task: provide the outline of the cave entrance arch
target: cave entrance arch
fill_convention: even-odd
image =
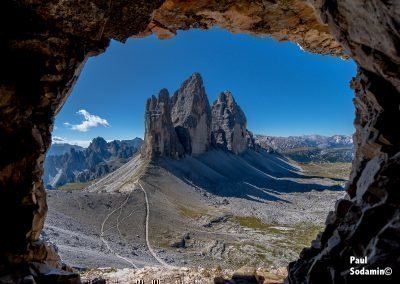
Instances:
[[[348,78],[355,74],[353,63],[336,58],[305,53],[292,43],[279,43],[275,41],[243,35],[234,35],[222,30],[209,30],[205,31],[194,30],[183,32],[168,41],[161,41],[153,37],[144,39],[129,39],[125,45],[113,41],[106,52],[88,61],[71,95],[56,119],[53,136],[71,135],[77,130],[71,130],[72,124],[66,127],[62,124],[67,121],[71,122],[71,114],[82,108],[109,120],[111,128],[100,127],[88,132],[80,133],[86,136],[90,133],[90,140],[99,135],[107,139],[120,139],[109,135],[113,128],[119,128],[123,125],[130,133],[136,131],[142,136],[145,130],[136,130],[143,127],[144,107],[150,94],[167,86],[171,95],[177,90],[186,96],[196,93],[207,95],[206,100],[197,99],[197,101],[207,102],[201,112],[211,109],[222,90],[229,87],[240,114],[235,119],[230,116],[229,120],[238,120],[240,126],[256,134],[264,134],[252,127],[256,119],[268,131],[272,127],[279,128],[281,115],[290,117],[290,122],[282,123],[283,127],[293,123],[299,126],[300,131],[308,131],[323,124],[314,125],[310,120],[326,121],[325,127],[327,131],[342,127],[344,122],[335,123],[333,117],[346,116],[349,129],[353,118],[352,92],[348,86]],[[271,153],[267,154],[251,145],[251,156],[237,158],[235,168],[230,168],[226,164],[234,164],[243,144],[247,137],[240,135],[244,140],[235,141],[237,156],[225,160],[221,152],[208,155],[208,159],[203,157],[203,171],[175,169],[171,163],[164,166],[183,183],[187,183],[188,188],[185,194],[198,196],[190,191],[190,183],[203,190],[204,194],[209,194],[215,204],[226,202],[221,211],[229,210],[234,218],[229,218],[228,224],[252,230],[251,223],[257,221],[264,232],[263,236],[248,237],[256,252],[246,257],[240,258],[241,252],[246,250],[241,245],[239,253],[234,244],[245,242],[245,236],[241,242],[218,239],[219,233],[211,234],[205,239],[200,236],[192,236],[191,240],[196,240],[198,246],[202,245],[206,251],[210,264],[213,259],[207,248],[211,241],[223,241],[228,249],[224,256],[232,257],[236,266],[241,261],[261,267],[279,264],[283,266],[296,259],[301,249],[308,245],[322,227],[328,208],[332,210],[334,201],[344,195],[340,188],[348,178],[348,173],[328,182],[316,181],[300,173],[288,163]],[[129,181],[123,181],[126,175],[118,172],[118,180],[102,182],[98,169],[104,174],[113,166],[108,163],[108,147],[103,139],[97,138],[89,151],[82,151],[83,155],[69,154],[68,159],[46,158],[44,181],[46,186],[51,181],[50,188],[62,186],[63,191],[47,192],[47,203],[49,207],[44,231],[48,237],[60,247],[60,253],[67,264],[79,267],[104,266],[131,267],[130,263],[117,257],[117,261],[111,262],[112,257],[103,257],[93,261],[93,251],[106,252],[100,247],[104,244],[96,237],[99,227],[105,228],[104,238],[109,238],[109,246],[120,255],[139,263],[143,257],[137,249],[134,256],[128,247],[121,249],[118,243],[130,245],[125,236],[130,235],[134,237],[133,242],[136,247],[140,247],[144,238],[139,230],[130,228],[130,233],[124,233],[126,224],[141,224],[142,216],[135,218],[128,208],[134,197],[129,197],[129,204],[124,206],[123,215],[119,210],[112,216],[103,215],[102,206],[98,206],[97,198],[94,204],[86,195],[73,190],[65,195],[67,187],[78,188],[77,182],[83,182],[82,187],[87,186],[91,175],[98,177],[94,186],[89,187],[91,191],[105,191],[120,190],[124,183],[132,185],[131,181],[138,177],[132,169]],[[173,235],[184,234],[181,223],[171,230],[168,226],[163,227],[164,222],[158,223],[155,217],[162,210],[158,201],[157,206],[152,206],[151,222],[159,226],[153,228],[150,235],[154,248],[163,249],[178,263],[183,260],[181,256],[185,256],[191,253],[191,241],[187,241],[188,249],[184,249],[176,257],[168,244],[176,242],[177,237],[164,237],[169,234]],[[240,214],[235,208],[240,206],[231,205],[233,197],[240,197],[244,202],[243,207],[253,201],[258,213],[269,212],[269,208],[280,201],[288,206],[281,209],[280,219],[267,214],[261,217],[262,222],[250,212]],[[163,148],[160,155],[172,155],[176,160],[176,151],[172,151],[167,145],[176,145],[178,141],[165,142],[172,136],[171,131],[160,114],[161,108],[158,108],[157,118],[162,122],[163,127],[154,122],[157,127],[149,137],[162,136],[158,141],[162,141],[158,148]],[[297,215],[283,214],[293,209],[292,202],[303,204],[297,206],[307,208],[300,214],[306,218],[315,218],[319,221],[312,224],[302,224]],[[278,229],[271,238],[281,238],[281,245],[259,240],[264,237],[268,238],[272,233],[264,223],[274,224],[274,229],[281,225],[285,231]],[[204,206],[203,215],[207,218],[209,208],[203,204],[201,196],[198,197],[198,205],[187,200],[182,211],[186,213],[185,208],[200,207]],[[62,224],[57,212],[76,217],[77,223],[69,222],[67,226]],[[85,236],[97,240],[92,242],[76,241],[74,232],[86,232]],[[112,235],[115,215],[119,215],[119,228],[124,236]],[[167,196],[181,196],[171,189],[180,187],[168,179]],[[213,176],[214,187],[207,184],[207,173],[219,172],[221,176]],[[321,96],[318,106],[308,103],[299,108],[300,101],[314,100]],[[191,232],[202,229],[201,224],[206,221],[195,218],[200,227],[193,226],[193,230],[188,227],[184,229]],[[299,197],[295,202],[289,192],[304,192],[304,200]],[[150,201],[157,200],[157,196],[152,196],[150,186],[143,185],[148,191]],[[217,48],[210,47],[208,51],[203,50],[210,38]],[[219,167],[212,164],[207,160],[219,156]],[[144,155],[153,151],[155,142],[148,142],[149,151],[143,150]],[[90,163],[93,170],[82,171],[82,163]],[[79,254],[71,247],[79,247],[82,243],[86,249]],[[161,207],[179,208],[174,199],[171,203]],[[200,74],[189,76],[188,70],[201,70]],[[334,110],[331,104],[339,104],[343,106],[341,111]],[[72,238],[66,238],[62,230],[72,231]],[[301,122],[295,120],[300,115],[311,118]],[[175,214],[185,220],[194,220],[183,214]],[[267,175],[279,177],[275,182],[268,180]],[[292,238],[284,234],[289,231],[297,232]],[[323,213],[316,213],[312,208],[324,208]],[[210,211],[210,214],[217,214],[217,218],[226,213]],[[109,196],[104,206],[117,198]],[[194,265],[201,260],[188,257]],[[301,80],[296,76],[301,73],[307,73]],[[206,92],[198,91],[197,87],[204,86]],[[228,266],[218,259],[218,265],[223,267]],[[175,212],[170,212],[169,220],[174,219]],[[151,180],[150,184],[159,183],[161,179]],[[295,87],[286,89],[282,82]],[[239,167],[241,174],[231,174]],[[193,169],[196,165],[188,163],[187,168]],[[60,175],[56,168],[62,168],[64,174]],[[106,217],[107,221],[103,227],[99,225]],[[188,54],[180,54],[184,46]],[[207,145],[208,149],[216,149],[215,145]],[[241,70],[252,70],[246,75]],[[287,56],[291,58],[290,62],[284,61]],[[158,191],[165,189],[159,184]],[[111,206],[109,213],[117,208]],[[238,134],[238,130],[232,130],[229,135],[234,132]],[[121,205],[113,201],[112,206]],[[78,211],[80,216],[76,216],[74,209]],[[189,86],[181,91],[182,85]],[[317,108],[325,109],[314,113]],[[222,180],[223,175],[230,181]],[[241,117],[246,117],[247,125]],[[260,155],[255,155],[254,151],[259,151]],[[282,220],[292,220],[295,224]],[[160,248],[160,238],[164,240]],[[196,117],[199,113],[195,112],[192,117]],[[297,131],[296,125],[290,128]],[[196,53],[196,59],[190,59]],[[91,221],[85,222],[85,216]],[[221,109],[215,112],[210,113],[221,113]],[[232,55],[221,55],[228,52]],[[332,103],[326,108],[327,102]],[[274,78],[269,76],[274,72]],[[93,130],[99,131],[93,135]],[[261,154],[265,159],[259,159]],[[95,205],[98,211],[93,211]],[[70,161],[66,167],[66,160]],[[273,191],[280,191],[279,195]],[[236,59],[231,62],[232,56]],[[286,66],[280,69],[279,65]],[[349,148],[346,153],[352,152]],[[116,158],[112,152],[111,157]],[[247,214],[247,219],[242,216]],[[108,184],[109,188],[103,185]]]
[[[89,1],[84,3],[23,1],[4,1],[1,5],[1,35],[0,104],[1,112],[0,129],[1,145],[0,184],[3,196],[0,206],[1,225],[9,230],[0,237],[1,270],[3,274],[33,261],[42,263],[52,255],[38,240],[47,210],[45,194],[41,178],[44,155],[51,142],[50,136],[54,117],[65,101],[87,57],[103,52],[111,38],[123,40],[130,36],[157,33],[161,37],[169,37],[175,30],[196,27],[207,28],[217,25],[232,31],[240,31],[297,42],[304,48],[311,51],[352,57],[359,64],[358,76],[351,82],[356,94],[355,104],[356,108],[356,156],[347,190],[351,200],[341,200],[328,218],[326,228],[313,247],[303,251],[299,260],[289,266],[289,281],[293,283],[323,279],[327,283],[348,277],[346,273],[349,265],[337,260],[351,255],[368,256],[369,265],[394,268],[393,278],[398,278],[396,255],[400,246],[397,238],[400,228],[398,207],[400,130],[394,123],[400,116],[399,104],[400,80],[398,44],[399,9],[400,3],[396,1],[360,1],[342,0],[304,1],[300,0],[284,1],[225,2],[201,1],[156,0],[152,1]]]

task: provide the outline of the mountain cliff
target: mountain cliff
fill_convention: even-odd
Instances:
[[[209,150],[211,143],[211,110],[207,95],[206,94],[201,75],[198,73],[194,73],[185,81],[183,83],[179,90],[177,90],[172,98],[172,121],[180,142],[184,148],[186,154],[201,154]]]
[[[248,145],[246,136],[247,128],[247,120],[245,114],[235,100],[231,92],[227,91],[221,93],[213,104],[212,111],[212,137],[213,145],[225,150],[231,151],[237,154],[245,151]]]
[[[235,100],[231,92],[227,91],[221,93],[211,107],[204,87],[202,78],[199,73],[193,73],[170,98],[167,89],[161,90],[158,99],[154,95],[147,100],[145,115],[145,140],[142,154],[152,159],[161,156],[179,159],[186,155],[197,155],[202,154],[212,149],[222,149],[237,154],[244,153],[248,148],[258,149],[256,141],[251,132],[247,130],[247,120],[245,114]]]

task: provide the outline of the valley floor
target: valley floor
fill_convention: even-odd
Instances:
[[[322,228],[328,211],[332,210],[336,199],[344,197],[343,180],[339,178],[329,178],[308,174],[282,156],[265,153],[248,153],[240,157],[216,151],[196,158],[186,158],[181,161],[162,160],[157,164],[147,164],[137,157],[117,171],[96,182],[86,190],[61,190],[48,192],[49,211],[43,235],[58,245],[63,261],[74,267],[93,269],[100,267],[127,268],[142,268],[148,266],[165,266],[169,269],[187,267],[201,267],[208,269],[218,267],[235,270],[243,266],[270,267],[284,267],[291,261],[295,260],[303,247],[309,246],[310,242]],[[146,219],[148,215],[148,242],[146,242]],[[144,191],[148,198],[147,204]]]

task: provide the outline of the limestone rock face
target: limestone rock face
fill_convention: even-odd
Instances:
[[[141,153],[150,159],[162,156],[178,159],[184,155],[196,155],[201,154],[214,147],[239,154],[249,149],[258,150],[257,145],[252,133],[246,129],[246,116],[229,91],[222,92],[214,103],[211,110],[200,73],[195,73],[184,82],[179,90],[174,95],[170,100],[167,89],[161,90],[158,100],[155,96],[148,99],[146,107],[145,122],[145,142]]]
[[[184,152],[182,146],[179,141],[172,123],[171,116],[171,102],[168,91],[166,89],[162,89],[158,95],[158,99],[154,96],[153,96],[147,100],[145,114],[145,135],[144,144],[142,148],[142,155],[149,158],[153,158],[163,156],[174,158],[178,158],[182,156]]]
[[[246,116],[229,91],[226,91],[221,93],[213,104],[212,109],[212,142],[215,147],[234,152],[237,154],[244,152],[248,148],[247,131],[246,127],[247,123]]]
[[[186,153],[192,155],[200,154],[206,152],[210,147],[211,141],[210,137],[211,129],[211,109],[200,74],[195,73],[183,83],[179,90],[177,90],[172,98],[172,102],[173,106],[172,111],[172,121],[177,133],[179,140],[183,146]]]

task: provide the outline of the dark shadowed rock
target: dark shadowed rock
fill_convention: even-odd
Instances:
[[[257,151],[259,151],[261,150],[261,146],[260,145],[256,139],[251,131],[247,130],[246,131],[246,136],[247,144],[247,148],[250,149]],[[266,149],[266,150],[270,152],[269,149]]]
[[[199,73],[195,73],[183,83],[178,91],[177,90],[172,98],[172,121],[179,139],[187,154],[200,154],[206,152],[210,147],[211,110],[209,102],[203,85],[203,81]]]
[[[237,154],[244,152],[247,148],[248,144],[246,124],[247,124],[246,116],[234,99],[232,95],[229,91],[222,92],[213,104],[212,109],[212,142],[214,146],[226,150],[231,151]]]

